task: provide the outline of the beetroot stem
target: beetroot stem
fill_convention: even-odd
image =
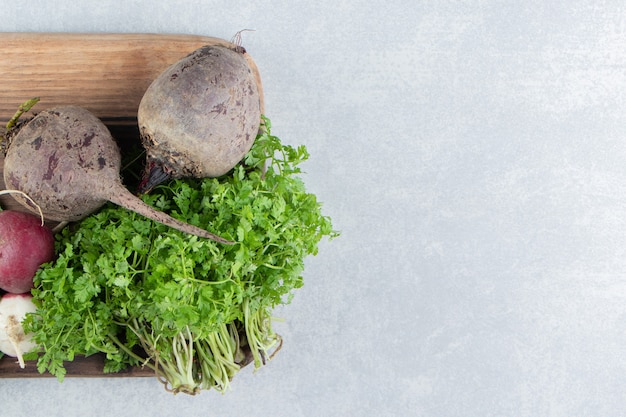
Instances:
[[[14,127],[19,119],[23,114],[27,112],[36,104],[40,101],[40,97],[36,97],[26,101],[19,106],[18,109],[11,119],[8,121],[5,127],[7,132]]]

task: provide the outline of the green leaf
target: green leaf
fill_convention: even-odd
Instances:
[[[316,196],[307,192],[298,165],[310,157],[305,147],[285,145],[271,133],[271,122],[264,117],[264,128],[243,161],[228,175],[217,178],[175,180],[157,187],[151,194],[141,196],[146,203],[179,219],[236,240],[236,245],[226,245],[184,234],[112,204],[58,234],[56,244],[58,256],[55,262],[40,270],[35,278],[34,301],[38,308],[24,324],[45,350],[38,360],[38,370],[47,370],[61,379],[65,376],[63,362],[72,360],[75,356],[102,352],[106,353],[105,371],[110,372],[146,362],[159,367],[170,383],[223,389],[237,368],[232,351],[242,340],[254,346],[255,352],[267,350],[278,339],[266,322],[270,310],[278,304],[291,302],[295,290],[303,286],[304,258],[317,253],[318,244],[323,237],[336,238],[330,218],[323,215]],[[198,356],[185,357],[189,345],[193,341]],[[191,383],[179,370],[193,368]]]

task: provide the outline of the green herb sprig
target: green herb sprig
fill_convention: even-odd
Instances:
[[[271,312],[277,305],[289,303],[295,290],[303,286],[304,257],[317,254],[318,244],[323,237],[336,237],[330,218],[323,215],[316,196],[306,191],[299,165],[309,157],[305,146],[291,147],[270,134],[271,122],[264,117],[264,127],[247,156],[230,174],[219,179],[177,180],[156,188],[144,201],[184,221],[215,231],[237,243],[229,246],[187,235],[110,204],[73,228],[66,228],[57,238],[58,260],[38,272],[33,293],[38,310],[24,322],[42,348],[38,361],[39,372],[48,371],[62,381],[66,372],[63,363],[79,356],[102,352],[106,354],[105,372],[114,372],[132,366],[149,366],[170,391],[194,394],[205,389],[226,390],[232,378],[245,364],[252,363],[256,369],[264,364],[281,345],[281,338],[271,328]]]

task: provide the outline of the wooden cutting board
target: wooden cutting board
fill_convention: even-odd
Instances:
[[[4,125],[13,115],[20,104],[33,97],[40,97],[40,102],[33,108],[33,112],[60,105],[76,105],[84,107],[103,120],[114,133],[115,139],[122,140],[137,136],[136,113],[143,93],[154,79],[169,66],[201,46],[208,45],[234,45],[230,42],[219,38],[192,35],[134,34],[37,33],[0,33],[0,125]],[[88,358],[78,358],[67,366],[67,376],[153,376],[154,372],[148,369],[131,369],[121,374],[102,374],[103,356],[95,355]],[[35,362],[28,362],[25,369],[20,369],[13,358],[5,357],[0,360],[0,377],[29,377],[48,376],[37,373]],[[247,52],[246,56],[255,74],[261,95],[263,108],[263,92],[258,67]],[[8,196],[3,196],[0,200],[1,207],[22,209]],[[0,154],[0,187],[5,189],[2,179],[3,159]]]
[[[164,69],[199,47],[206,45],[234,45],[226,40],[210,37],[191,35],[132,34],[77,34],[55,33],[0,33],[0,121],[8,121],[22,102],[33,97],[40,97],[41,101],[34,109],[40,109],[69,104],[83,106],[105,121],[134,121],[142,95],[149,85]],[[262,87],[258,70],[250,55],[245,53],[257,77],[258,85]]]

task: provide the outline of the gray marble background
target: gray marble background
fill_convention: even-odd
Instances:
[[[256,29],[244,34],[244,44],[261,69],[273,132],[286,142],[307,145],[312,156],[305,166],[307,187],[318,196],[343,236],[321,246],[319,255],[308,260],[304,286],[289,305],[276,311],[285,321],[274,326],[285,337],[285,346],[272,363],[257,372],[241,371],[226,395],[206,391],[197,397],[171,396],[153,379],[76,379],[0,380],[0,415],[5,416],[363,416],[622,416],[626,411],[626,116],[626,3],[622,1],[462,1],[373,1],[353,0],[224,2],[179,0],[175,2],[86,0],[81,2],[3,1],[0,10],[0,31],[143,32],[202,34],[230,39],[240,29]]]

